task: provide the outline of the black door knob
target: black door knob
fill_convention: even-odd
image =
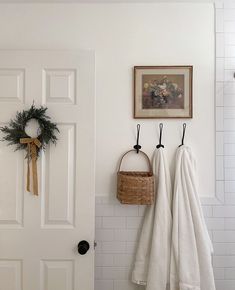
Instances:
[[[78,253],[81,255],[85,255],[89,249],[90,247],[89,243],[87,241],[83,240],[81,241],[80,241],[77,247],[78,249]]]

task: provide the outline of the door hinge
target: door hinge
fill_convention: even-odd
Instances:
[[[98,242],[94,241],[94,250],[97,246],[97,243]]]

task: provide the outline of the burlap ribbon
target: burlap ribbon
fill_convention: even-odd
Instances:
[[[36,164],[37,158],[37,147],[40,148],[41,146],[41,142],[36,138],[21,138],[20,141],[20,143],[25,144],[27,144],[28,148],[28,152],[27,157],[28,161],[27,168],[27,191],[31,192],[30,191],[30,159],[32,163],[32,167],[33,185],[33,193],[34,195],[38,195],[38,186],[37,167],[37,162]]]

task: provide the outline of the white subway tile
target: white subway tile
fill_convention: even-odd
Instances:
[[[216,180],[223,180],[224,178],[224,168],[223,161],[224,163],[223,157],[224,156],[216,156]]]
[[[229,45],[230,46],[225,46],[225,57],[235,57],[235,46]]]
[[[225,168],[225,172],[224,170],[225,174],[225,180],[235,180],[235,168]]]
[[[216,107],[216,131],[223,131],[224,126],[223,113],[223,107]]]
[[[235,193],[235,181],[225,181],[225,192],[228,193]]]
[[[235,104],[235,96],[233,95],[224,95],[223,100],[223,104],[226,108],[226,106],[229,107],[233,106],[234,108]]]
[[[119,281],[114,281],[114,290],[143,290],[143,286],[139,286],[135,284],[130,282],[130,280],[117,280]]]
[[[235,267],[235,256],[214,256],[213,259],[213,263],[214,267]]]
[[[127,228],[128,228],[131,229],[129,228],[139,229],[141,225],[142,221],[142,217],[127,217]]]
[[[224,79],[224,58],[216,58],[216,81],[223,81]]]
[[[142,205],[141,206],[140,204],[139,209],[138,215],[142,217],[144,216],[146,210],[146,206]]]
[[[224,9],[224,21],[233,21],[235,18],[235,9]]]
[[[224,279],[225,275],[225,273],[224,268],[216,268],[212,269],[214,270],[214,278],[217,279]]]
[[[225,58],[224,63],[224,68],[227,69],[234,69],[235,67],[235,58]]]
[[[95,236],[95,240],[98,241],[113,241],[114,239],[114,230],[112,229],[96,229]]]
[[[225,0],[223,1],[224,5],[224,10],[230,9],[234,9],[235,7],[235,1],[233,0]]]
[[[113,216],[114,214],[114,206],[109,204],[108,205],[102,204],[97,204],[96,207],[96,215],[97,217],[104,216]]]
[[[108,242],[102,242],[102,252],[105,253],[113,253],[111,254],[120,253],[125,253],[126,249],[126,243],[124,242],[115,241],[112,241]]]
[[[235,193],[225,193],[225,204],[230,205],[235,205]]]
[[[224,132],[224,143],[234,143],[235,145],[235,132]]]
[[[232,156],[226,156],[228,155],[227,153],[225,157],[224,155],[224,167],[227,168],[231,168],[235,167],[235,156],[231,155]],[[231,148],[227,148],[227,152],[231,153],[229,152],[231,152]],[[229,144],[224,144],[227,145],[231,145]],[[235,144],[232,146],[235,147]]]
[[[102,267],[95,267],[95,279],[102,279]]]
[[[233,70],[229,70],[225,69],[224,72],[224,81],[227,82],[235,82],[234,75],[234,71]]]
[[[109,228],[113,229],[118,228],[125,228],[126,226],[126,218],[124,217],[103,217],[103,228]]]
[[[235,217],[235,206],[213,206],[213,216],[216,217]]]
[[[112,254],[96,253],[95,254],[95,265],[98,267],[103,266],[101,267],[106,266],[114,266],[114,255]]]
[[[222,218],[205,218],[206,223],[208,230],[223,230],[224,228],[224,219]]]
[[[235,230],[235,218],[225,218],[225,229],[228,230]]]
[[[216,242],[235,242],[235,231],[216,231],[216,229],[213,233],[213,241]]]
[[[113,281],[111,280],[96,280],[95,283],[95,290],[114,290],[114,288]]]
[[[224,7],[224,3],[223,2],[225,1],[220,0],[222,1],[218,0],[215,0],[214,2],[216,10],[217,9],[222,9]]]
[[[224,151],[225,155],[224,159],[225,163],[225,167],[235,167],[235,166],[231,166],[231,165],[235,164],[232,162],[234,162],[235,154],[235,144],[225,144],[224,147]],[[230,166],[228,166],[229,164]]]
[[[223,106],[223,95],[224,97],[223,90],[223,82],[216,82],[216,106]]]
[[[113,205],[120,204],[120,203],[115,196],[103,196],[102,199],[102,204],[106,204]]]
[[[222,33],[216,33],[216,57],[224,57],[224,34]]]
[[[224,154],[225,152],[224,159],[224,167],[229,170],[234,168],[235,166],[235,144],[225,144],[224,147]]]
[[[223,32],[224,30],[224,14],[223,9],[216,9],[216,32]]]
[[[215,282],[216,286],[216,290],[234,290],[235,288],[235,280],[216,280]]]
[[[126,267],[130,267],[133,261],[134,257],[133,255],[129,254],[117,254],[115,255],[114,256],[114,266]]]
[[[224,41],[225,45],[235,45],[235,33],[225,33],[224,36]]]
[[[216,200],[217,198],[222,205],[224,202],[224,181],[222,180],[218,180],[220,181],[216,181]]]
[[[225,271],[225,279],[226,279],[230,280],[235,279],[235,268],[226,268]]]
[[[102,226],[102,217],[96,217],[95,220],[95,228],[101,228]]]
[[[223,132],[216,132],[216,155],[223,155],[224,149],[224,143],[223,136]]]
[[[137,244],[136,242],[126,242],[126,253],[130,254],[134,254],[136,250]]]
[[[212,206],[202,206],[203,213],[205,218],[208,217],[212,217]]]
[[[117,229],[116,228],[114,237],[116,241],[135,241],[137,240],[138,230],[136,229]]]
[[[138,206],[136,205],[123,205],[119,204],[121,205],[116,205],[114,208],[114,215],[117,216],[138,216]]]
[[[225,82],[224,85],[224,94],[227,95],[231,94],[234,95],[235,91],[235,82]]]
[[[105,279],[118,279],[122,280],[123,279],[127,279],[129,275],[129,271],[124,267],[102,267],[102,278]]]
[[[214,255],[235,255],[235,243],[213,243],[214,253]]]
[[[225,119],[224,122],[224,130],[227,131],[235,131],[235,120],[233,119]]]
[[[235,21],[225,21],[224,24],[224,31],[225,33],[229,32],[227,33],[235,32]]]
[[[235,117],[235,107],[224,107],[224,118],[227,119],[234,119]]]

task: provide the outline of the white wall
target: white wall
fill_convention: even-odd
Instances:
[[[49,49],[80,48],[90,48],[95,50],[97,63],[96,71],[97,85],[97,132],[96,191],[97,195],[111,195],[115,193],[115,174],[117,161],[122,153],[134,145],[136,125],[139,121],[132,118],[133,97],[132,86],[132,66],[137,65],[194,65],[194,88],[193,92],[194,106],[194,119],[187,122],[186,142],[193,147],[198,160],[201,195],[214,195],[214,169],[215,165],[214,130],[214,13],[212,4],[177,3],[177,4],[103,4],[94,5],[84,4],[40,4],[0,5],[0,48],[12,49],[21,48]],[[183,121],[174,120],[164,121],[164,133],[163,140],[169,154],[169,159],[173,160],[173,153],[180,142]],[[141,144],[144,150],[151,154],[157,142],[157,126],[160,120],[141,120],[142,129],[141,136]]]
[[[233,76],[235,69],[235,1],[226,0],[224,1],[217,1],[216,6],[216,122],[216,140],[217,138],[216,161],[217,172],[216,176],[218,193],[216,202],[211,199],[203,207],[204,215],[214,248],[213,263],[216,286],[217,290],[235,290],[235,150],[235,80]],[[121,205],[116,201],[110,201],[110,199],[105,197],[96,197],[96,238],[98,241],[98,246],[96,252],[96,273],[95,290],[140,290],[140,288],[129,282],[131,277],[128,274],[132,268],[131,266],[135,253],[136,236],[140,227],[141,221],[140,217],[143,213],[143,206],[127,206]]]

